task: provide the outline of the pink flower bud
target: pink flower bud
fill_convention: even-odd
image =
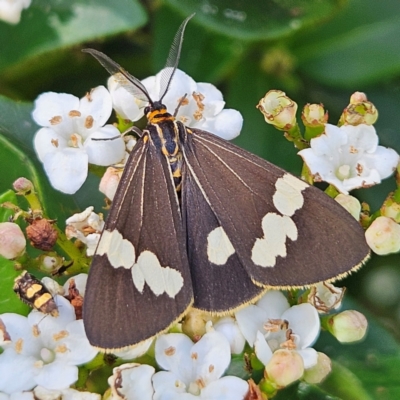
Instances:
[[[282,349],[275,351],[270,361],[265,368],[265,379],[273,383],[278,387],[282,388],[287,386],[302,377],[304,372],[304,365],[302,357],[295,351]]]
[[[0,224],[0,255],[7,259],[13,259],[23,254],[25,250],[26,244],[26,240],[24,235],[21,229],[17,224],[10,222],[4,222]]]
[[[19,193],[25,193],[29,192],[33,189],[33,185],[31,181],[23,177],[21,177],[14,181],[13,186],[14,190],[18,192]]]
[[[116,191],[122,174],[122,168],[108,167],[100,182],[99,188],[100,192],[104,194],[111,200],[113,200]]]
[[[346,310],[330,318],[328,326],[329,331],[334,335],[339,342],[345,343],[358,341],[364,338],[367,328],[368,324],[367,320],[364,315],[357,311],[353,310]]]

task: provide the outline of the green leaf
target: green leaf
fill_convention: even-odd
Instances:
[[[15,205],[17,205],[17,197],[14,191],[10,190],[9,190],[0,195],[0,205],[6,202],[9,202]],[[9,217],[13,215],[13,212],[9,209],[2,207],[0,207],[0,222],[5,222],[9,220]]]
[[[22,14],[21,22],[15,26],[0,22],[0,46],[2,53],[0,60],[0,70],[18,67],[29,68],[31,60],[41,54],[87,41],[135,29],[145,24],[146,16],[144,9],[137,0],[121,0],[113,2],[106,0],[37,0],[26,10]]]
[[[196,12],[196,20],[209,29],[219,33],[236,39],[252,41],[259,40],[272,40],[295,34],[299,30],[308,25],[312,25],[324,20],[334,14],[340,6],[341,1],[330,0],[322,1],[313,1],[293,0],[289,1],[255,0],[245,2],[237,0],[187,0],[183,1],[177,0],[166,0],[166,2],[184,17]]]
[[[400,27],[397,16],[400,11],[400,3],[395,1],[384,2],[378,10],[374,1],[353,0],[349,2],[349,6],[333,20],[316,31],[310,32],[297,41],[294,50],[299,66],[303,73],[324,84],[336,87],[354,88],[375,83],[376,81],[396,76],[400,71],[400,42],[394,39],[400,36]]]

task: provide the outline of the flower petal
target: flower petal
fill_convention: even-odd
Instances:
[[[304,364],[304,369],[308,369],[316,365],[318,360],[318,354],[316,350],[312,348],[304,348],[296,351],[302,356]]]
[[[60,390],[68,388],[72,384],[78,380],[78,368],[75,366],[67,364],[61,361],[55,361],[51,363],[43,365],[40,369],[38,367],[37,370],[38,374],[35,378],[36,383],[41,386],[47,389],[54,390]]]
[[[212,382],[201,391],[200,399],[215,400],[240,400],[244,399],[249,389],[248,383],[242,379],[234,376],[225,376],[214,382]]]
[[[32,117],[37,124],[46,127],[52,127],[51,120],[55,117],[60,117],[65,118],[71,110],[79,110],[79,100],[77,97],[70,94],[50,92],[45,92],[38,96],[34,103],[34,109],[32,113]]]
[[[265,365],[267,365],[271,359],[273,353],[264,336],[259,330],[257,333],[256,339],[254,343],[254,348],[258,359]]]
[[[120,162],[124,158],[125,152],[125,144],[117,128],[111,125],[106,125],[90,135],[84,142],[84,148],[88,156],[89,163],[97,165],[106,166]],[[104,140],[92,140],[93,138],[98,139],[106,139]]]
[[[295,335],[299,335],[300,339],[298,346],[300,350],[310,346],[315,343],[319,335],[320,329],[320,321],[317,310],[310,303],[304,303],[292,307],[282,314],[281,319],[289,321],[289,327]]]
[[[41,162],[43,162],[45,156],[49,153],[55,152],[67,147],[67,140],[60,135],[51,128],[43,128],[36,132],[34,139],[34,147],[38,157]]]
[[[83,150],[76,148],[66,148],[61,151],[46,154],[43,161],[45,170],[53,187],[62,192],[69,194],[74,194],[82,185],[87,177],[88,169],[88,156]]]
[[[100,126],[103,126],[108,120],[111,114],[112,110],[112,99],[109,91],[102,85],[95,88],[89,93],[80,100],[79,110],[85,119],[89,116],[93,117],[94,123],[92,128],[85,127],[90,131],[96,129]]]

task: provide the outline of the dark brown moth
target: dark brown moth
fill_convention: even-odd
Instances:
[[[183,22],[174,39],[164,72],[159,101],[152,100],[141,82],[104,54],[92,49],[85,49],[131,94],[148,103],[144,111],[148,122],[131,153],[114,199],[90,270],[84,301],[83,317],[86,332],[91,344],[107,351],[134,345],[165,331],[182,318],[191,306],[219,315],[228,313],[259,298],[268,288],[283,289],[299,288],[320,282],[338,279],[359,268],[369,255],[363,231],[358,222],[341,206],[321,191],[268,162],[208,132],[187,127],[168,112],[162,101],[169,88],[178,64],[184,30],[190,17]]]

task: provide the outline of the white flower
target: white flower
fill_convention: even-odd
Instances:
[[[93,256],[95,252],[102,231],[104,227],[104,223],[103,216],[93,212],[94,207],[90,206],[80,213],[75,214],[66,220],[66,235],[68,239],[77,238],[87,246],[86,252],[87,256]]]
[[[216,87],[209,83],[196,83],[192,78],[182,71],[177,68],[168,91],[162,101],[172,115],[180,103],[180,105],[177,115],[177,119],[189,127],[206,130],[227,140],[231,140],[240,134],[243,122],[243,118],[238,111],[231,109],[224,109],[225,104],[222,94]],[[125,116],[134,121],[140,118],[143,114],[143,109],[144,103],[136,99],[132,101],[133,96],[127,94],[120,91],[121,88],[114,89],[113,79],[109,83],[109,87],[113,97],[114,106],[119,114]],[[159,99],[161,94],[160,91],[162,71],[156,75],[146,78],[142,82],[146,88],[151,98],[155,101]],[[127,112],[125,102],[129,102],[131,109]]]
[[[195,345],[185,334],[174,333],[163,335],[157,339],[155,348],[156,360],[160,367],[165,370],[157,373],[153,376],[154,400],[177,400],[181,399],[188,400],[204,399],[227,400],[243,399],[248,390],[248,383],[241,379],[231,376],[222,376],[229,365],[231,360],[229,343],[221,333],[214,331],[206,333]]]
[[[139,344],[124,350],[115,350],[114,349],[113,354],[122,359],[127,360],[132,360],[142,356],[143,355],[149,350],[149,348],[153,342],[153,338],[151,338],[144,341]]]
[[[302,356],[304,363],[304,368],[311,368],[317,361],[317,352],[313,349],[309,347],[315,342],[319,335],[320,327],[320,322],[317,311],[311,304],[306,303],[290,307],[288,301],[281,292],[270,290],[254,305],[251,305],[239,311],[235,314],[238,325],[250,346],[254,345],[256,354],[260,361],[266,366],[271,359],[273,352],[281,348],[286,348],[290,350],[295,350]]]
[[[121,118],[133,121],[137,121],[139,119],[143,116],[143,109],[147,104],[133,96],[126,90],[122,87],[117,79],[113,75],[108,79],[107,86],[111,96],[114,109]]]
[[[65,293],[69,293],[68,292],[70,285],[70,281],[72,280],[74,281],[74,285],[79,292],[79,294],[84,298],[88,274],[84,273],[80,273],[80,274],[74,276],[70,278],[65,282],[63,286]]]
[[[341,193],[346,194],[351,190],[358,188],[371,186],[379,183],[394,171],[399,161],[399,156],[394,150],[378,145],[378,138],[374,126],[362,124],[357,126],[345,125],[338,127],[326,123],[324,133],[320,136],[311,140],[311,148],[302,150],[298,153],[303,159],[315,177],[316,181],[320,180],[325,181],[335,186]]]
[[[82,320],[76,320],[74,309],[66,299],[56,295],[55,300],[59,308],[59,317],[53,317],[34,310],[26,317],[16,314],[7,313],[0,316],[11,341],[0,343],[4,350],[0,357],[0,391],[9,394],[20,391],[29,390],[38,385],[50,390],[62,390],[67,388],[78,379],[78,366],[90,361],[97,354],[97,350],[90,345],[85,334]]]
[[[243,351],[245,344],[246,340],[241,332],[235,319],[231,317],[224,317],[217,321],[214,325],[214,329],[218,332],[222,333],[227,339],[230,345],[232,355],[233,354],[239,354]]]
[[[108,382],[111,388],[112,395],[110,400],[123,400],[128,399],[153,400],[153,394],[154,392],[151,379],[155,372],[154,367],[147,365],[143,365],[135,363],[127,363],[113,369],[113,375],[109,377]]]
[[[311,287],[310,292],[308,296],[308,302],[316,308],[318,312],[322,313],[326,313],[334,309],[338,309],[341,305],[342,300],[345,292],[345,288],[336,287],[330,283],[326,282],[321,282]]]
[[[31,4],[31,0],[0,0],[0,19],[11,24],[16,24],[20,22],[21,14],[23,9],[27,9]]]
[[[49,92],[41,94],[36,100],[32,115],[35,122],[44,127],[35,134],[34,145],[39,159],[43,162],[45,170],[53,187],[65,193],[73,194],[81,187],[87,177],[88,169],[88,163],[104,166],[108,166],[124,159],[125,149],[124,142],[117,129],[112,125],[104,125],[110,116],[112,109],[112,102],[110,94],[105,87],[99,86],[80,100],[71,94]]]

